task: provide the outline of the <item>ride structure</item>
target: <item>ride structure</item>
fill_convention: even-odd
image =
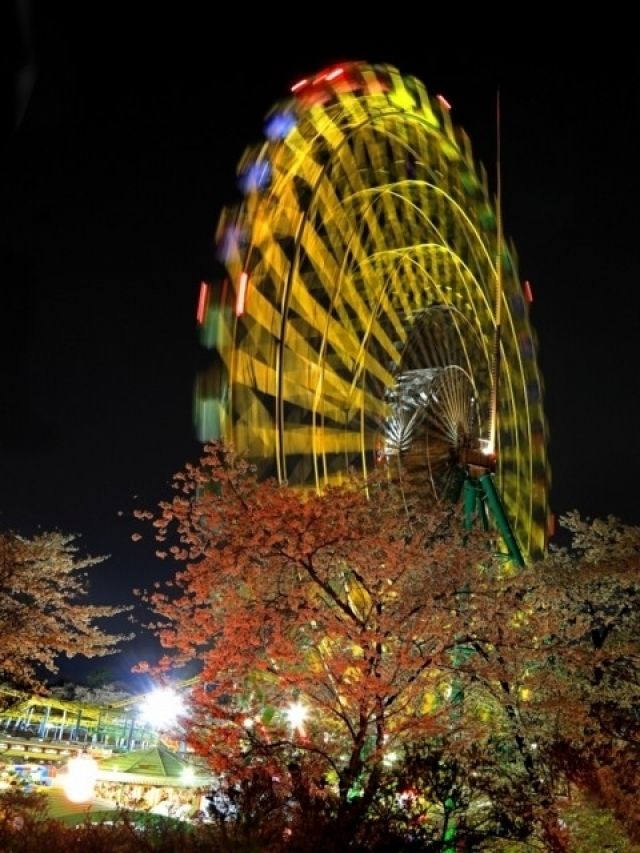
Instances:
[[[290,94],[267,114],[264,141],[246,151],[237,168],[242,201],[222,211],[216,235],[217,253],[226,270],[215,283],[202,282],[197,314],[203,343],[212,351],[210,364],[196,382],[195,411],[199,439],[226,441],[257,466],[260,477],[272,476],[293,487],[321,489],[344,481],[355,468],[365,478],[380,467],[426,504],[461,500],[467,527],[478,522],[497,530],[505,557],[518,564],[541,557],[546,545],[549,475],[541,382],[528,308],[531,289],[518,278],[515,250],[503,238],[499,203],[493,202],[484,170],[476,164],[467,135],[451,123],[451,107],[442,96],[429,97],[422,83],[390,66],[353,62],[326,69],[293,85]]]

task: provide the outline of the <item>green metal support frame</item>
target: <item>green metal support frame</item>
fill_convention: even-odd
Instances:
[[[501,499],[495,485],[493,475],[488,471],[476,478],[466,475],[463,485],[462,493],[463,503],[463,521],[465,529],[471,530],[479,521],[485,531],[489,529],[489,512],[493,518],[507,549],[507,558],[520,567],[524,567],[525,561],[506,513]]]
[[[493,475],[489,470],[477,477],[472,476],[466,470],[461,488],[463,509],[463,525],[466,530],[470,530],[479,523],[485,531],[489,530],[489,513],[492,516],[509,553],[504,556],[520,567],[524,567],[525,562],[494,481]],[[445,831],[443,839],[443,853],[455,853],[456,849],[457,825],[454,815],[456,803],[450,796],[444,805],[445,809]],[[456,647],[454,654],[454,662],[456,666],[470,654],[469,648]],[[452,705],[463,702],[463,691],[459,685],[455,685],[452,694]]]

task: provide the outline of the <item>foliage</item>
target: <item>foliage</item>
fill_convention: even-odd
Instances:
[[[48,693],[60,699],[77,702],[89,705],[106,706],[128,699],[133,695],[118,682],[106,683],[97,686],[87,686],[70,683],[49,688]]]
[[[12,532],[0,533],[0,676],[15,684],[36,687],[41,669],[57,672],[56,657],[62,653],[70,657],[80,654],[90,657],[115,653],[118,643],[128,637],[107,633],[96,624],[96,620],[114,616],[124,611],[124,607],[91,605],[82,600],[87,594],[86,570],[104,558],[79,557],[74,537],[57,532],[43,533],[29,539]]]
[[[237,785],[233,800],[236,807],[234,818],[218,816],[207,823],[186,824],[147,814],[115,811],[98,820],[93,813],[74,826],[48,818],[46,795],[11,791],[0,793],[0,849],[9,853],[78,853],[135,853],[141,851],[164,853],[289,853],[311,853],[320,849],[329,853],[340,853],[347,849],[357,853],[413,853],[443,850],[441,842],[429,829],[433,821],[434,809],[427,810],[426,820],[419,811],[417,799],[414,810],[404,808],[404,819],[397,808],[385,807],[382,790],[369,820],[361,824],[354,837],[347,839],[322,810],[302,815],[288,793],[279,789],[278,783],[264,773],[258,773]],[[572,831],[571,851],[577,853],[610,850],[616,853],[637,853],[638,847],[626,841],[613,819],[584,802],[574,802],[563,808],[563,816]],[[549,849],[531,839],[519,842],[497,837],[485,837],[459,824],[458,849],[502,851],[506,853],[522,853]],[[406,791],[402,800],[405,806],[408,800]],[[421,770],[415,767],[422,782]]]
[[[583,627],[578,641],[565,650],[566,679],[575,698],[571,705],[562,707],[556,715],[556,736],[549,759],[563,774],[588,792],[594,801],[615,814],[632,839],[640,843],[640,815],[637,804],[637,792],[640,781],[640,536],[640,529],[623,524],[613,517],[591,522],[572,512],[562,520],[573,536],[572,550],[553,553],[548,562],[549,569],[565,591],[566,611],[563,624],[574,621]]]
[[[25,793],[17,786],[0,792],[0,850],[22,849],[16,840],[28,837],[40,840],[44,850],[46,837],[44,820],[47,807],[46,798],[43,794],[35,793]]]
[[[562,811],[562,816],[569,830],[571,839],[571,853],[594,853],[594,851],[608,851],[608,853],[640,853],[640,845],[629,839],[625,832],[624,827],[617,822],[611,812],[597,807],[585,797],[581,797],[568,803]]]
[[[199,661],[202,677],[192,696],[191,741],[232,787],[260,772],[278,780],[302,814],[328,814],[350,839],[374,826],[379,833],[409,832],[406,810],[397,807],[411,778],[419,779],[416,798],[430,822],[410,831],[426,845],[444,845],[451,826],[476,849],[533,842],[548,850],[564,850],[568,842],[557,804],[569,778],[588,787],[634,831],[632,796],[636,788],[638,532],[611,521],[589,524],[574,514],[564,520],[576,539],[573,551],[555,550],[543,563],[517,570],[494,557],[490,537],[461,529],[454,510],[407,511],[389,482],[349,483],[319,496],[257,481],[249,465],[221,446],[209,446],[202,461],[176,477],[176,498],[161,505],[159,514],[138,513],[155,526],[162,559],[169,555],[181,564],[174,578],[144,596],[159,618],[154,627],[170,654],[159,668]],[[606,789],[603,756],[624,783]],[[293,719],[291,711],[307,710],[307,719]]]
[[[90,816],[77,825],[66,825],[63,821],[50,819],[47,815],[47,796],[43,793],[26,794],[12,790],[0,793],[0,849],[9,853],[40,853],[45,850],[49,853],[127,853],[135,851],[194,851],[215,850],[216,846],[208,847],[205,838],[194,844],[188,843],[191,830],[189,826],[175,822],[144,820],[155,816],[144,816],[141,823],[136,816],[123,812],[111,812],[109,821],[94,822]]]
[[[190,468],[178,479],[180,493],[155,522],[162,540],[169,526],[176,524],[181,542],[169,552],[187,564],[166,592],[154,592],[149,599],[164,622],[158,628],[163,645],[175,650],[178,663],[198,657],[203,665],[201,686],[196,692],[192,738],[220,770],[239,772],[238,755],[277,768],[297,757],[317,794],[329,780],[335,780],[343,804],[362,788],[361,803],[368,803],[385,760],[407,739],[436,734],[448,725],[449,711],[435,701],[451,687],[457,641],[463,624],[458,594],[470,581],[474,559],[487,556],[483,545],[465,541],[447,513],[407,522],[389,489],[337,488],[322,496],[304,496],[270,482],[258,483],[244,462],[225,450],[211,448],[199,468]],[[286,710],[295,701],[311,710],[309,721],[294,727],[288,724]]]

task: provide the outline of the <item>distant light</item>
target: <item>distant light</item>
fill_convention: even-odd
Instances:
[[[268,140],[275,141],[285,139],[298,123],[293,113],[288,112],[276,113],[269,117],[265,125],[264,132]]]
[[[238,182],[241,190],[245,193],[264,189],[268,183],[271,177],[271,164],[266,160],[262,160],[252,164],[244,171],[239,175]]]
[[[217,251],[218,258],[223,262],[227,262],[233,259],[235,255],[239,253],[241,246],[244,242],[245,236],[242,228],[237,225],[228,225],[223,231],[218,242]]]
[[[203,325],[205,316],[209,293],[209,285],[205,282],[201,280],[197,314],[197,321],[199,325]]]
[[[240,274],[235,310],[236,317],[242,317],[245,311],[245,306],[248,283],[248,273],[244,271]]]
[[[327,74],[325,79],[328,81],[331,81],[342,75],[344,73],[344,69],[341,67],[337,67]]]
[[[396,795],[397,798],[401,805],[406,806],[416,800],[418,795],[415,789],[409,788]]]
[[[186,783],[192,782],[195,777],[195,773],[193,767],[185,767],[181,774],[182,781]]]
[[[529,280],[523,282],[523,286],[524,294],[525,298],[528,303],[533,303],[533,298],[532,289]]]
[[[436,97],[437,99],[440,103],[446,110],[450,111],[452,107],[450,103],[442,94],[438,94]]]
[[[150,724],[154,728],[170,728],[174,726],[179,716],[183,716],[186,711],[183,699],[172,688],[161,688],[154,691],[146,697],[140,709],[143,720]]]
[[[309,713],[307,708],[300,702],[294,702],[289,704],[284,713],[291,728],[298,731],[302,735],[304,735],[304,723],[307,718]]]
[[[62,780],[64,792],[68,800],[74,803],[83,803],[93,798],[95,785],[97,777],[97,763],[90,755],[82,754],[69,760],[67,767],[67,771]]]
[[[291,87],[291,92],[295,93],[296,92],[303,88],[304,86],[308,85],[309,81],[308,78],[303,78],[303,79],[299,81],[292,86]]]
[[[489,457],[494,455],[494,448],[492,443],[490,439],[480,439],[478,440],[480,452],[485,456]]]
[[[394,751],[390,751],[384,755],[383,760],[383,764],[388,767],[392,766],[396,762],[398,761],[399,757],[398,753]]]

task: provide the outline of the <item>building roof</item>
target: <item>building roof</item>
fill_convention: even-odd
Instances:
[[[180,787],[197,787],[208,784],[210,780],[209,774],[203,772],[203,768],[181,758],[162,746],[156,746],[145,750],[132,751],[111,756],[98,761],[98,780],[129,783],[130,784],[165,785]]]

